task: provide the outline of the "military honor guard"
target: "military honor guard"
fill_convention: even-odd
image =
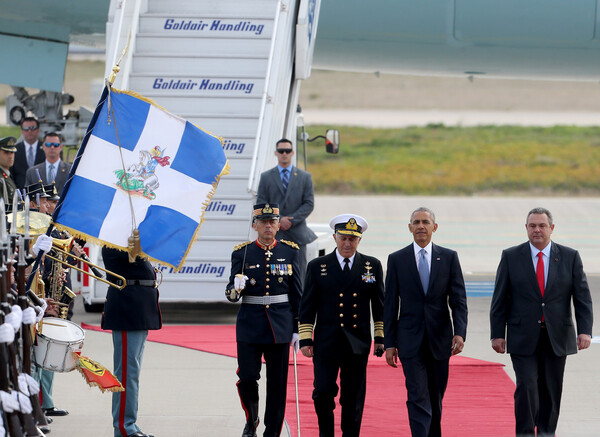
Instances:
[[[303,295],[300,306],[299,331],[301,351],[307,357],[312,357],[314,365],[314,384],[313,399],[318,421],[320,437],[334,437],[334,399],[338,392],[337,378],[339,373],[341,390],[340,403],[342,407],[341,426],[344,437],[359,437],[366,391],[366,368],[372,341],[371,330],[371,320],[374,326],[374,354],[382,357],[384,344],[383,313],[384,283],[381,262],[375,258],[357,252],[357,248],[368,225],[364,218],[353,214],[342,214],[329,221],[337,247],[332,253],[315,259],[308,264]]]
[[[14,137],[6,137],[1,139],[0,140],[0,182],[2,183],[2,187],[0,187],[0,198],[3,198],[8,208],[11,205],[16,187],[15,183],[11,176],[10,169],[13,166],[15,157],[15,153],[17,149],[15,146],[16,140]]]
[[[231,276],[225,293],[228,300],[235,302],[241,299],[236,325],[238,376],[237,388],[246,419],[242,437],[255,437],[258,424],[258,403],[259,399],[258,384],[263,356],[266,363],[267,375],[265,423],[264,437],[280,437],[284,419],[286,401],[290,342],[294,341],[297,348],[298,309],[301,293],[301,287],[298,272],[298,245],[285,240],[276,240],[275,235],[279,229],[279,209],[278,204],[255,204],[253,214],[253,228],[258,232],[258,238],[236,246],[232,254]]]

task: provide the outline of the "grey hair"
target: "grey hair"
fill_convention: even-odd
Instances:
[[[541,207],[537,207],[530,210],[527,216],[527,220],[525,221],[527,222],[531,214],[545,214],[548,218],[550,227],[551,226],[553,225],[553,218],[552,214],[548,209]]]
[[[435,215],[433,211],[428,208],[424,207],[419,207],[411,213],[410,219],[410,223],[412,223],[413,218],[416,213],[419,212],[425,212],[429,214],[434,224],[436,223]]]

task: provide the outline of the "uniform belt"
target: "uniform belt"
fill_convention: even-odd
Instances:
[[[278,295],[270,296],[272,295],[262,296],[247,296],[249,295],[242,296],[242,303],[248,304],[259,305],[269,305],[279,303],[284,303],[289,301],[288,294],[281,294],[283,295]]]
[[[127,279],[125,285],[128,286],[136,285],[141,286],[147,286],[155,288],[157,288],[157,284],[158,285],[156,280],[146,279]],[[122,281],[121,280],[117,280],[117,285],[122,285]]]

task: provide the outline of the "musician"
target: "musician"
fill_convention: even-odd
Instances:
[[[46,195],[46,200],[48,204],[48,214],[52,215],[57,205],[60,198],[57,191],[55,184],[51,183],[52,184],[44,185],[44,191]]]
[[[229,301],[237,301],[241,292],[242,303],[237,317],[236,328],[238,371],[237,389],[247,418],[242,437],[255,437],[258,424],[258,383],[261,367],[261,356],[265,359],[267,371],[267,387],[264,437],[277,437],[281,434],[285,411],[290,340],[298,347],[298,310],[301,293],[300,279],[298,275],[298,245],[285,240],[276,240],[275,235],[279,228],[279,208],[277,204],[259,204],[254,206],[253,227],[258,232],[258,238],[236,246],[232,254],[232,263],[230,279],[225,292]]]
[[[43,186],[44,185],[40,182],[26,186],[26,192],[30,202],[30,211],[37,211],[44,214],[48,213],[48,204],[47,200],[50,196],[45,193]]]
[[[1,139],[0,140],[0,182],[2,186],[0,186],[0,198],[4,198],[8,210],[12,204],[14,194],[16,187],[16,185],[10,174],[10,168],[13,166],[16,149],[15,144],[17,140],[13,137],[6,137]],[[7,194],[5,198],[4,194],[5,190]]]
[[[126,278],[125,288],[121,290],[113,286],[109,286],[101,323],[102,329],[112,329],[113,344],[114,375],[119,378],[126,391],[113,393],[112,402],[112,409],[114,437],[154,437],[143,432],[136,423],[138,410],[139,381],[144,347],[149,330],[159,330],[162,326],[162,322],[158,299],[159,295],[154,269],[148,260],[137,257],[135,262],[131,263],[127,252],[103,246],[102,252],[105,268]],[[107,279],[114,283],[119,280],[109,274]]]

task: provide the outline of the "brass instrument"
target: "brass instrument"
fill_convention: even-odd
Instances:
[[[53,238],[52,245],[53,247],[50,253],[46,253],[45,257],[62,264],[66,264],[73,269],[116,288],[122,290],[126,284],[126,279],[122,276],[108,270],[98,265],[92,263],[84,259],[73,254],[69,253],[67,249],[71,246],[73,237],[65,239],[59,239]],[[115,277],[121,281],[120,285],[109,281],[100,276],[96,275],[92,272],[86,271],[76,266],[71,266],[66,260],[66,256],[74,259],[104,272],[108,275]],[[60,254],[61,258],[51,255],[52,251],[54,251]]]

